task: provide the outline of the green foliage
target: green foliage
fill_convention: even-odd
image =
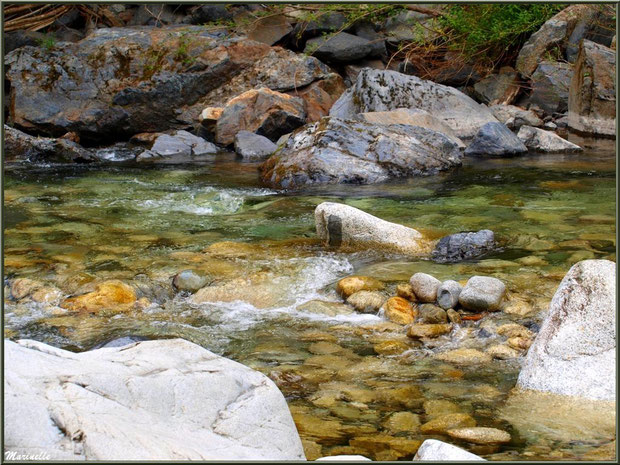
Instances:
[[[539,29],[541,25],[559,11],[567,5],[546,3],[528,4],[518,4],[471,4],[467,5],[449,4],[438,19],[438,23],[447,38],[447,43],[449,48],[462,54],[466,60],[477,59],[495,62],[507,53],[521,46],[533,32]]]
[[[38,39],[37,41],[39,46],[46,49],[48,51],[49,51],[53,50],[56,46],[56,40],[54,36],[50,34],[46,34],[42,39]]]

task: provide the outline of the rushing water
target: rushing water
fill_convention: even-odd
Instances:
[[[615,260],[615,156],[612,144],[597,144],[578,155],[535,155],[503,160],[467,160],[464,167],[446,174],[371,186],[335,186],[316,188],[299,193],[273,191],[258,184],[255,164],[240,163],[225,154],[202,166],[137,167],[133,165],[17,167],[5,172],[5,337],[31,338],[72,350],[86,350],[121,336],[182,337],[259,370],[273,378],[287,398],[309,456],[358,453],[377,459],[409,459],[419,440],[431,437],[446,439],[440,434],[425,435],[410,425],[401,431],[391,415],[397,412],[415,413],[422,424],[431,418],[428,400],[441,400],[438,409],[470,413],[480,426],[494,426],[512,433],[512,442],[502,446],[459,445],[492,460],[575,459],[610,441],[607,432],[588,430],[578,442],[555,430],[531,438],[501,418],[501,408],[518,375],[519,361],[494,361],[481,366],[458,366],[433,359],[433,353],[456,347],[483,348],[500,340],[492,329],[505,322],[518,322],[536,331],[550,299],[570,264],[589,257]],[[299,305],[314,299],[340,301],[333,287],[337,280],[352,273],[373,276],[387,283],[389,291],[419,270],[443,279],[463,280],[475,274],[496,276],[505,282],[511,296],[521,300],[527,310],[519,313],[497,313],[477,321],[464,322],[460,328],[427,346],[411,341],[377,315],[359,314],[328,316],[297,309]],[[313,212],[315,206],[326,200],[346,203],[385,219],[414,227],[433,239],[460,231],[492,229],[503,248],[482,260],[452,265],[368,251],[345,253],[324,249],[315,238]],[[92,282],[116,278],[132,284],[146,300],[142,307],[123,314],[71,314],[57,306],[66,296],[92,289]],[[188,294],[172,292],[171,276],[187,268],[207,273],[228,293],[218,301],[195,303]],[[39,281],[51,291],[45,299],[14,301],[8,296],[11,280],[24,277]],[[391,355],[377,353],[375,346],[388,340],[401,345],[403,352]]]

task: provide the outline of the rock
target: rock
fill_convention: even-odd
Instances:
[[[414,461],[434,461],[438,462],[449,461],[453,461],[457,462],[462,461],[486,461],[482,458],[465,450],[455,446],[435,439],[427,439],[422,444],[418,450],[413,460]]]
[[[210,281],[209,277],[202,274],[193,270],[185,270],[176,274],[173,279],[173,284],[176,289],[182,291],[186,291],[195,292],[209,283]]]
[[[346,63],[355,61],[366,57],[372,53],[373,49],[370,41],[360,37],[343,32],[340,32],[336,34],[307,40],[304,52],[314,56],[323,61],[330,63]]]
[[[501,444],[510,442],[511,438],[510,434],[502,430],[496,428],[482,427],[471,427],[467,428],[462,428],[452,429],[447,431],[448,436],[457,439],[477,444]]]
[[[273,141],[277,140],[282,135],[288,133],[305,123],[306,115],[302,99],[265,88],[250,90],[228,101],[221,115],[216,124],[216,142],[226,146],[233,143],[235,135],[240,131],[245,130],[264,136]]]
[[[496,359],[506,360],[513,359],[520,357],[520,352],[506,345],[502,344],[497,344],[488,348],[486,351],[487,354]]]
[[[78,43],[61,43],[49,52],[33,47],[24,47],[7,54],[6,65],[7,79],[11,84],[9,121],[21,129],[54,136],[59,136],[69,131],[78,133],[83,142],[106,142],[124,140],[137,133],[162,131],[185,128],[194,123],[197,116],[204,108],[221,106],[231,98],[251,89],[264,87],[281,92],[305,86],[329,74],[329,69],[315,58],[300,56],[291,51],[240,38],[224,39],[200,26],[172,26],[159,28],[100,28]]]
[[[498,334],[509,338],[514,337],[522,337],[530,339],[534,338],[534,333],[529,329],[522,325],[514,323],[509,323],[499,326],[496,331]]]
[[[366,291],[362,290],[352,294],[346,299],[347,303],[353,306],[358,311],[364,313],[377,313],[387,299],[382,293],[374,291]]]
[[[262,17],[254,21],[247,32],[247,37],[251,40],[267,44],[268,45],[273,45],[288,35],[293,29],[288,19],[285,15],[271,15],[269,16]]]
[[[410,349],[409,344],[400,340],[388,340],[374,345],[373,349],[377,354],[384,355],[396,355],[401,354],[406,351]]]
[[[616,101],[615,90],[615,51],[587,40],[584,40],[581,44],[572,80],[570,86],[568,108],[568,126],[573,129],[584,133],[615,136]]]
[[[98,313],[102,311],[108,311],[113,313],[124,312],[130,310],[137,299],[135,291],[132,287],[127,284],[117,280],[110,280],[97,284],[94,291],[81,295],[68,298],[60,304],[61,307],[71,311],[83,313]]]
[[[437,262],[442,263],[457,262],[471,259],[479,257],[491,251],[495,248],[495,244],[494,233],[489,230],[482,230],[477,232],[469,232],[459,233],[443,237],[436,245],[432,253],[432,259]]]
[[[526,153],[527,149],[523,143],[504,125],[498,122],[491,122],[482,126],[470,144],[465,151],[465,155],[492,156],[508,156]]]
[[[410,279],[410,284],[415,294],[420,302],[436,302],[438,288],[442,284],[439,280],[430,275],[423,273],[415,273]]]
[[[543,61],[537,67],[531,78],[532,86],[532,91],[527,100],[530,105],[535,105],[539,107],[546,113],[550,115],[566,112],[568,107],[569,89],[573,73],[573,65],[561,62],[553,62]]]
[[[380,281],[374,278],[365,276],[349,276],[338,281],[336,289],[343,297],[347,298],[353,294],[360,291],[374,291],[384,289],[384,284]]]
[[[190,24],[201,24],[220,21],[227,21],[233,19],[233,13],[229,10],[225,4],[208,4],[197,7],[192,13],[190,20]]]
[[[369,21],[358,21],[354,26],[355,35],[369,41],[370,43],[371,51],[367,57],[374,58],[380,58],[387,57],[386,41],[382,35],[375,31],[375,25]],[[384,68],[383,64],[380,68]]]
[[[61,138],[57,139],[42,137],[33,137],[17,129],[4,125],[4,159],[8,162],[30,162],[34,163],[49,162],[76,162],[80,163],[87,162],[96,161],[95,155],[92,151],[81,146],[75,142]]]
[[[474,91],[477,98],[484,103],[495,105],[499,104],[508,105],[514,100],[520,89],[518,76],[515,70],[509,66],[505,66],[500,69],[498,74],[492,74],[474,84]]]
[[[490,363],[491,361],[491,356],[478,350],[474,349],[460,348],[462,349],[456,349],[440,353],[435,356],[435,359],[459,365],[474,365]]]
[[[353,313],[353,310],[347,305],[341,303],[316,300],[312,300],[296,307],[296,310],[302,312],[327,315],[328,316],[349,315]]]
[[[336,247],[342,247],[350,249],[367,248],[411,255],[418,255],[424,253],[428,248],[427,242],[418,231],[398,224],[388,222],[364,212],[356,208],[347,205],[329,202],[324,202],[315,208],[315,221],[317,234],[325,246]]]
[[[425,434],[442,434],[451,429],[467,427],[473,427],[476,425],[476,421],[469,415],[464,413],[451,413],[449,414],[441,415],[434,418],[420,427],[420,431]]]
[[[465,148],[465,144],[458,138],[453,130],[444,122],[424,110],[416,109],[399,108],[391,111],[382,111],[363,113],[356,115],[358,119],[372,124],[387,125],[403,124],[407,125],[424,127],[444,134],[461,148]]]
[[[337,12],[327,12],[310,21],[305,21],[306,18],[302,17],[303,21],[298,22],[295,26],[292,35],[300,41],[304,41],[310,38],[318,36],[327,33],[331,33],[340,30],[347,23],[347,19],[343,13]],[[301,13],[306,16],[305,12]]]
[[[20,300],[32,294],[43,286],[42,282],[37,281],[27,278],[17,278],[12,281],[10,285],[10,291],[12,298],[16,300]]]
[[[343,79],[336,73],[331,73],[321,80],[313,83],[303,89],[288,91],[288,94],[301,98],[305,103],[307,114],[306,122],[312,122],[317,121],[323,117],[328,115],[333,104],[342,94],[346,88]]]
[[[249,131],[242,130],[235,135],[234,142],[235,151],[244,159],[249,160],[263,160],[269,157],[277,148],[276,144],[275,144],[265,137]]]
[[[359,461],[371,461],[371,459],[361,455],[333,455],[335,456],[330,456],[322,457],[315,460],[318,461],[354,461],[352,462]]]
[[[411,126],[384,126],[330,117],[325,117],[294,132],[277,152],[261,166],[261,178],[269,186],[284,188],[296,188],[311,184],[344,183],[362,184],[382,182],[395,177],[430,175],[461,165],[462,155],[457,145],[445,135],[429,129]]]
[[[412,323],[414,321],[415,315],[413,308],[410,302],[400,297],[390,297],[384,305],[383,309],[387,318],[391,321],[398,324],[405,325]]]
[[[330,115],[339,118],[350,118],[359,113],[389,111],[401,108],[425,110],[448,125],[458,137],[473,137],[484,124],[497,121],[486,107],[478,104],[471,98],[453,88],[415,77],[388,70],[377,70],[366,68],[360,72],[355,83],[339,98],[330,111]]]
[[[451,308],[446,311],[446,313],[450,322],[456,324],[461,324],[462,322],[462,317],[460,313],[455,310]]]
[[[538,117],[534,112],[512,105],[494,105],[489,108],[493,114],[500,122],[504,124],[510,129],[519,129],[521,126],[526,125],[538,127],[543,125],[543,120]]]
[[[402,283],[397,285],[396,290],[397,295],[412,302],[417,302],[417,298],[413,290],[413,289],[409,283]]]
[[[497,278],[478,276],[474,276],[467,281],[459,297],[459,303],[465,308],[469,310],[478,312],[487,311],[496,311],[500,309],[500,305],[506,291],[505,285]]]
[[[136,160],[142,162],[146,161],[151,162],[179,162],[188,160],[206,155],[213,155],[220,151],[218,147],[202,138],[183,130],[178,130],[173,135],[163,134],[156,138],[150,150],[139,155]]]
[[[567,41],[565,54],[568,62],[574,63],[577,58],[580,44],[582,39],[590,40],[596,43],[615,49],[615,10],[605,5],[600,5],[593,4],[589,5],[582,5],[580,9],[576,4],[566,9],[569,10],[575,10],[572,15],[577,20]]]
[[[418,321],[423,324],[439,324],[448,323],[448,318],[445,310],[435,305],[426,303],[428,304],[420,304],[418,307],[419,316],[418,317]]]
[[[508,346],[516,350],[520,350],[524,351],[528,350],[532,343],[532,340],[529,338],[518,336],[510,337],[507,341]]]
[[[22,340],[17,343],[5,340],[5,395],[4,440],[7,448],[18,453],[42,453],[54,460],[212,460],[305,460],[300,439],[283,396],[272,381],[262,374],[180,338],[141,342],[129,346],[72,353],[34,341]]]
[[[420,440],[403,437],[392,436],[384,434],[377,433],[371,435],[354,437],[348,443],[356,449],[374,457],[378,460],[395,460],[399,458],[415,454],[421,443]]]
[[[200,123],[199,134],[200,135],[212,141],[215,137],[215,133],[217,121],[220,117],[223,111],[223,107],[206,107],[201,111],[198,119]]]
[[[416,432],[419,429],[420,423],[419,415],[409,412],[395,412],[389,416],[389,417],[383,424],[386,430],[394,434],[404,432],[411,434]]]
[[[409,327],[407,334],[407,336],[414,339],[425,338],[433,338],[450,332],[452,328],[452,324],[414,324]]]
[[[560,284],[551,302],[548,313],[537,336],[527,355],[517,382],[517,387],[565,395],[583,397],[590,399],[615,400],[615,353],[616,349],[615,312],[615,263],[605,260],[586,260],[573,265]]]
[[[517,135],[517,136],[525,145],[528,149],[536,151],[557,153],[582,151],[582,148],[564,139],[552,132],[529,126],[522,126]]]
[[[458,405],[450,401],[443,399],[429,399],[424,402],[423,406],[424,412],[429,419],[439,416],[451,413],[463,413],[462,408]]]
[[[452,280],[449,280],[442,282],[437,291],[437,302],[440,307],[446,310],[453,309],[457,305],[459,296],[461,292],[462,288],[458,282]]]
[[[3,49],[5,55],[16,49],[27,46],[39,47],[46,39],[46,34],[41,32],[21,30],[14,31],[3,33],[4,41],[4,45]]]

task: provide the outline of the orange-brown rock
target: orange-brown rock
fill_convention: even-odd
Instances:
[[[391,321],[398,324],[405,325],[412,323],[414,320],[416,315],[411,303],[401,297],[391,297],[384,305],[384,311],[387,318]]]
[[[338,281],[336,289],[342,296],[346,298],[356,292],[364,290],[371,291],[380,290],[384,288],[384,284],[375,278],[364,276],[349,276]]]
[[[291,95],[299,97],[306,103],[307,116],[306,121],[311,122],[318,121],[322,116],[327,116],[332,105],[346,89],[343,79],[336,72],[328,75],[325,79],[315,82],[302,90],[298,90],[287,92]]]
[[[68,298],[61,303],[61,307],[71,311],[90,313],[96,313],[102,310],[106,310],[114,312],[124,312],[130,310],[136,301],[136,295],[135,291],[132,287],[121,281],[115,280],[111,280],[97,284],[94,291],[78,296]]]

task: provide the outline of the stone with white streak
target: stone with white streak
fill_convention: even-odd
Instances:
[[[167,460],[305,460],[302,444],[284,398],[273,382],[262,374],[182,339],[140,342],[122,347],[106,348],[80,353],[67,352],[32,340],[5,341],[5,378],[4,443],[6,449],[21,454],[44,454],[53,460]]]

